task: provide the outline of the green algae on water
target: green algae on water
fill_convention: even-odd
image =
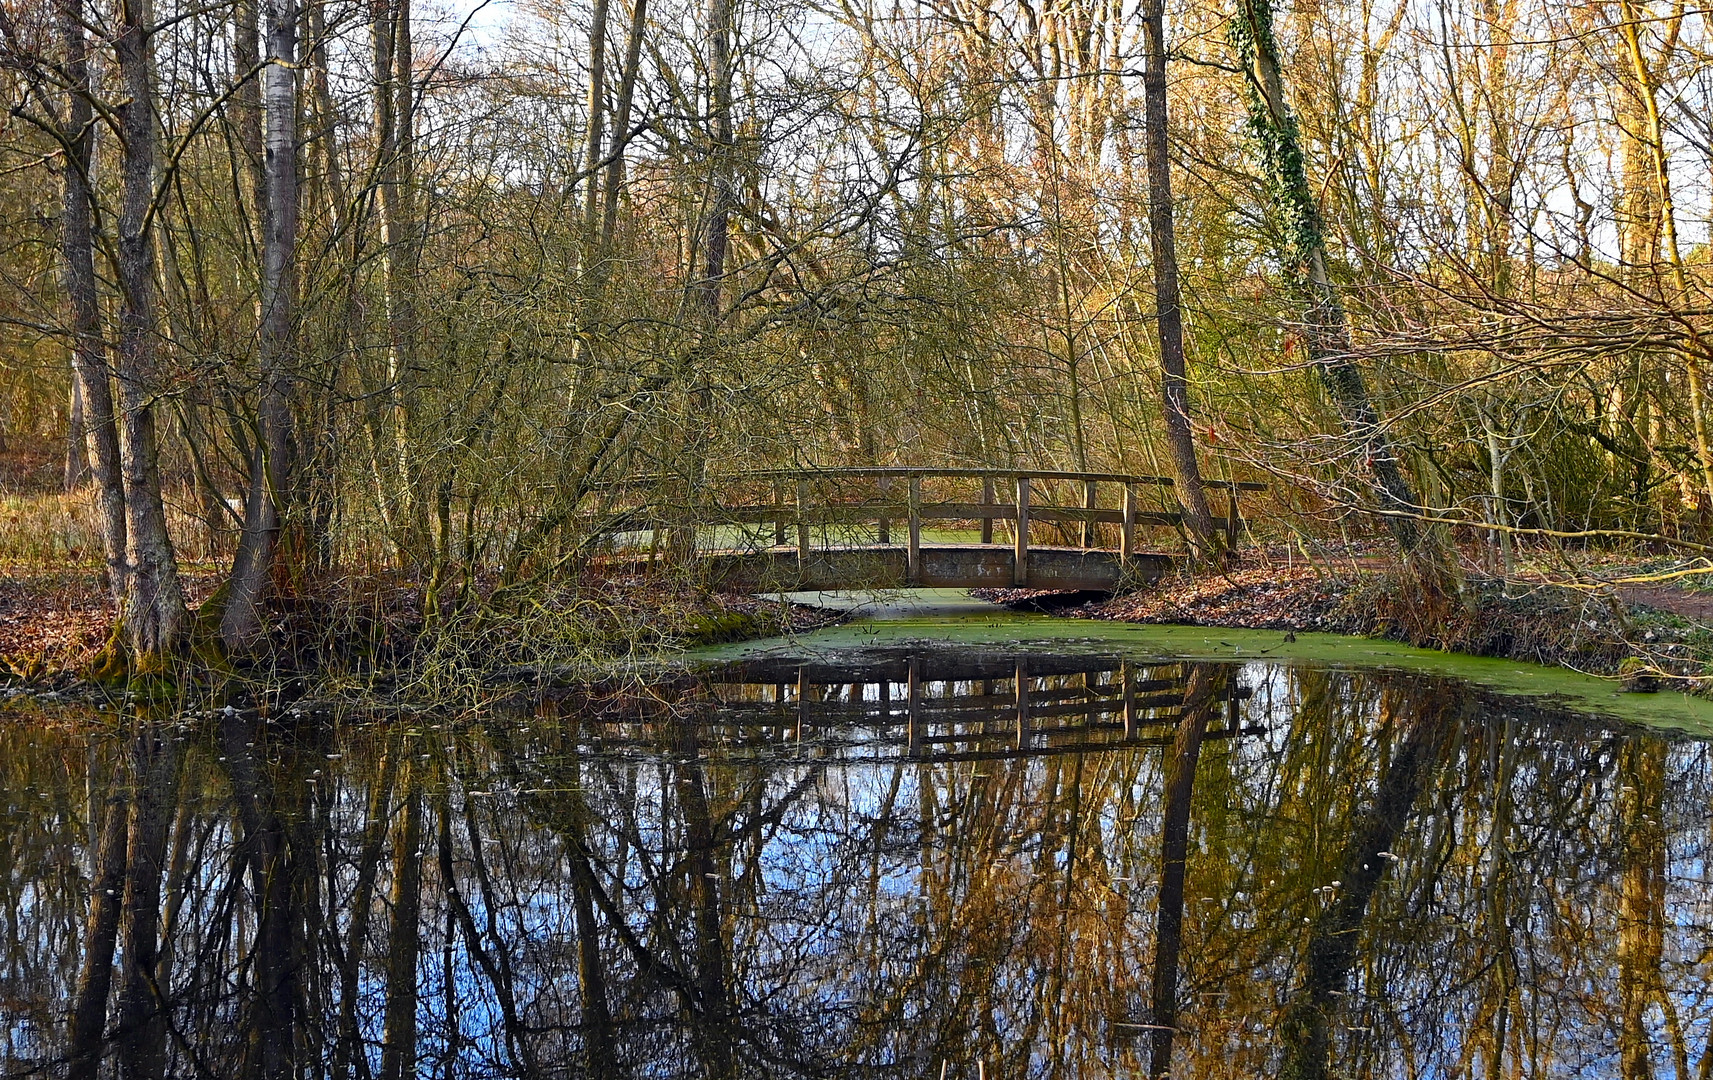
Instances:
[[[914,590],[887,594],[822,594],[792,597],[851,609],[860,618],[798,637],[766,639],[700,649],[684,654],[690,662],[717,662],[773,655],[817,656],[857,648],[915,643],[1112,651],[1133,659],[1256,661],[1339,668],[1405,670],[1458,678],[1498,692],[1539,699],[1567,709],[1702,737],[1713,737],[1713,702],[1676,692],[1636,693],[1623,690],[1618,680],[1524,662],[1435,651],[1371,638],[1302,632],[1289,639],[1284,631],[1124,623],[1013,612],[969,597],[960,590]]]

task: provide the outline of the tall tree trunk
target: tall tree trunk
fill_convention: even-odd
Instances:
[[[105,1041],[105,1026],[126,873],[126,848],[129,805],[122,791],[114,790],[101,808],[102,822],[91,883],[90,906],[82,965],[76,985],[69,1034],[67,1080],[97,1080]]]
[[[1646,17],[1633,0],[1621,0],[1620,9],[1625,53],[1633,83],[1632,92],[1640,106],[1641,131],[1626,130],[1627,141],[1644,143],[1646,165],[1650,166],[1656,245],[1663,250],[1672,280],[1671,304],[1686,305],[1691,301],[1689,282],[1676,230],[1675,206],[1654,66],[1649,61],[1641,41],[1639,27]],[[1706,390],[1703,363],[1709,347],[1703,335],[1692,331],[1690,346],[1680,351],[1686,370],[1691,426],[1702,483],[1701,499],[1704,513],[1713,506],[1713,442],[1706,413]],[[1677,30],[1670,28],[1670,36],[1675,39]],[[1682,20],[1681,10],[1673,18]]]
[[[1379,512],[1406,556],[1419,561],[1437,588],[1445,571],[1431,533],[1420,525],[1422,506],[1405,475],[1391,441],[1382,426],[1361,370],[1355,361],[1344,309],[1328,272],[1323,221],[1309,185],[1297,121],[1285,98],[1270,0],[1239,0],[1237,13],[1229,25],[1231,41],[1247,81],[1250,134],[1256,143],[1275,214],[1283,233],[1281,259],[1302,310],[1309,355],[1341,416],[1352,457],[1368,469]]]
[[[73,334],[72,364],[83,411],[82,428],[88,447],[83,459],[95,476],[98,488],[105,562],[109,588],[117,601],[124,601],[128,587],[126,497],[111,381],[101,321],[93,256],[92,194],[95,128],[90,98],[89,46],[82,0],[56,0],[55,12],[64,51],[68,96],[63,137],[67,151],[64,171],[61,227],[65,285],[71,306]]]
[[[151,9],[148,0],[119,0],[113,44],[125,101],[117,106],[121,144],[122,198],[118,224],[117,276],[122,295],[117,373],[123,417],[122,466],[126,498],[129,577],[123,623],[134,666],[147,671],[178,650],[188,619],[173,546],[168,530],[159,470],[155,402],[160,387],[156,341],[158,337],[154,249],[152,231],[157,137],[153,93]]]
[[[321,211],[335,234],[338,264],[340,309],[330,369],[322,379],[323,392],[312,439],[294,484],[306,507],[304,515],[319,570],[331,569],[336,555],[334,529],[341,507],[334,478],[342,448],[341,430],[333,414],[347,392],[343,373],[358,366],[364,338],[363,300],[359,287],[360,262],[358,240],[339,144],[340,115],[333,104],[324,0],[313,0],[307,7],[309,86],[312,130],[305,141],[319,149]]]
[[[294,452],[290,403],[294,348],[298,209],[296,35],[298,12],[295,0],[266,0],[268,62],[261,72],[265,131],[264,167],[267,211],[264,220],[259,339],[260,394],[258,406],[258,439],[252,457],[244,525],[232,571],[220,631],[223,645],[232,652],[251,647],[264,630],[262,604],[273,570]]]
[[[624,140],[628,139],[634,101],[635,88],[640,67],[642,42],[646,27],[646,0],[633,0],[626,50],[625,63],[621,78],[613,127],[611,159],[607,164],[603,185],[603,212],[598,250],[602,259],[610,257],[618,219],[619,198],[624,176]]]
[[[597,249],[598,227],[602,205],[600,196],[601,176],[597,167],[605,145],[606,97],[606,72],[605,57],[609,0],[593,0],[589,38],[589,78],[585,137],[584,168],[587,174],[583,220],[584,273],[602,256]]]
[[[266,74],[259,70],[262,62],[261,15],[258,0],[236,0],[234,8],[233,61],[235,85],[232,94],[232,110],[236,119],[237,139],[242,159],[238,162],[239,200],[247,200],[252,217],[250,234],[245,235],[253,258],[265,241],[268,209],[267,186],[264,167],[262,84]]]
[[[1170,178],[1164,0],[1144,0],[1143,16],[1146,62],[1143,80],[1146,118],[1145,150],[1157,328],[1162,378],[1162,407],[1177,496],[1196,558],[1208,558],[1219,549],[1196,455],[1190,409],[1182,326],[1180,282],[1175,247],[1175,216]]]
[[[1177,985],[1182,942],[1182,927],[1191,803],[1199,754],[1212,711],[1210,704],[1218,675],[1213,665],[1192,664],[1178,730],[1167,760],[1165,775],[1165,808],[1162,832],[1161,881],[1158,898],[1152,990],[1149,1078],[1156,1080],[1169,1074],[1178,1014]]]
[[[722,281],[727,269],[730,216],[736,203],[733,153],[734,133],[732,117],[733,65],[732,54],[733,0],[707,0],[709,63],[708,107],[711,127],[710,166],[710,204],[704,228],[705,270],[700,286],[701,300],[708,328],[717,330],[722,314]]]
[[[394,524],[401,555],[408,559],[420,554],[426,533],[426,503],[417,492],[415,430],[417,406],[416,303],[414,280],[416,256],[413,51],[410,0],[387,0],[377,5],[373,28],[375,79],[374,106],[378,161],[377,181],[381,216],[382,266],[388,328],[388,380],[393,402],[396,487]]]

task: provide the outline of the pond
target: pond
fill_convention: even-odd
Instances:
[[[701,666],[522,707],[332,723],[288,706],[257,711],[18,714],[0,726],[1,1017],[6,1075],[240,1076],[1081,1077],[1706,1076],[1713,1019],[1712,763],[1707,742],[1394,658],[1384,667],[1296,656],[1214,657],[1052,621],[985,621],[925,642],[921,621],[870,625],[703,656]]]

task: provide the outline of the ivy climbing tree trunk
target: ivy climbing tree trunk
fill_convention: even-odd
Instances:
[[[1148,181],[1149,231],[1153,265],[1157,331],[1162,378],[1162,406],[1177,495],[1196,558],[1208,558],[1219,549],[1196,455],[1190,412],[1181,313],[1181,295],[1175,245],[1175,225],[1168,152],[1166,58],[1164,31],[1164,0],[1143,0],[1143,18],[1146,64],[1143,78],[1146,122],[1145,157]]]
[[[1238,11],[1229,24],[1230,39],[1247,84],[1249,134],[1259,156],[1271,204],[1282,233],[1280,259],[1302,309],[1309,355],[1341,416],[1350,451],[1368,469],[1378,510],[1407,557],[1438,567],[1433,534],[1421,526],[1422,507],[1387,436],[1353,352],[1345,311],[1328,273],[1323,222],[1308,182],[1298,123],[1285,98],[1270,0],[1238,0]]]

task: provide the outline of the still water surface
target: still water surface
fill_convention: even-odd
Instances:
[[[630,690],[481,715],[330,724],[289,713],[9,719],[0,727],[0,1019],[6,1075],[866,1077],[1705,1077],[1713,1067],[1713,888],[1708,884],[1713,772],[1708,743],[1582,715],[1423,672],[1365,671],[1263,659],[1233,662],[1128,659],[1093,648],[892,644],[756,656]]]

